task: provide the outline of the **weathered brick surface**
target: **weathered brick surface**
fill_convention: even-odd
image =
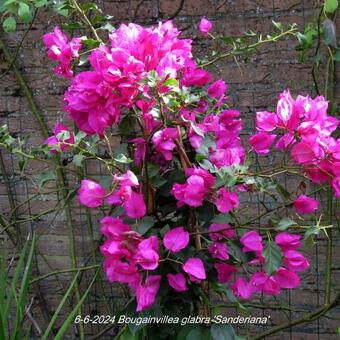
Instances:
[[[254,113],[258,110],[274,110],[278,92],[289,87],[295,93],[312,94],[313,88],[310,66],[299,64],[294,48],[297,44],[291,39],[285,39],[273,45],[262,46],[246,64],[241,63],[241,70],[231,59],[218,62],[212,71],[229,83],[230,103],[242,112],[245,134],[254,130]],[[309,20],[315,20],[319,10],[319,0],[185,0],[182,8],[175,20],[178,26],[185,29],[183,36],[194,38],[194,52],[200,55],[210,53],[211,42],[198,36],[197,25],[201,16],[206,15],[214,24],[214,31],[219,34],[239,36],[248,29],[266,33],[271,29],[271,20],[298,24],[301,31]],[[52,76],[52,63],[47,60],[41,41],[41,35],[63,21],[60,17],[41,11],[23,43],[18,56],[17,64],[29,86],[51,131],[55,122],[62,118],[62,97],[68,82]],[[44,259],[37,254],[35,275],[40,275],[51,271],[70,267],[68,238],[64,212],[47,214],[30,222],[22,222],[17,226],[23,234],[34,230],[39,234],[38,253],[45,255]],[[30,162],[26,169],[27,179],[20,177],[18,162],[20,158],[3,152],[7,172],[16,204],[24,203],[30,196],[30,201],[17,210],[19,217],[24,220],[60,204],[53,181],[45,188],[46,196],[33,197],[37,190],[30,177],[36,178],[47,166],[38,162]],[[0,81],[0,122],[8,124],[11,134],[28,138],[28,145],[38,145],[43,140],[38,125],[12,73],[8,72]],[[312,310],[323,303],[326,242],[323,235],[317,246],[306,249],[312,267],[304,274],[301,289],[283,294],[280,298],[283,304],[295,309]],[[40,324],[45,325],[46,321],[41,315],[41,306],[52,313],[68,285],[70,274],[62,274],[57,279],[53,276],[37,284],[37,300],[33,313]],[[272,337],[272,339],[336,339],[336,332],[339,322],[328,317],[321,320],[298,326]],[[115,309],[124,302],[124,292],[117,286],[110,285],[104,280],[90,296],[84,313],[107,314],[103,297],[109,298],[109,305]],[[136,14],[136,21],[144,24],[153,23],[158,19],[167,18],[177,11],[180,0],[151,0],[143,2]],[[75,201],[72,210],[79,266],[86,264],[91,248],[85,210]],[[98,5],[108,14],[113,16],[113,24],[131,21],[140,1],[97,0]],[[249,219],[260,211],[257,195],[245,194],[240,198],[245,208],[242,218]],[[275,325],[288,321],[287,317],[295,318],[301,316],[302,312],[286,312],[271,310],[263,310],[263,315],[271,315],[270,325]],[[13,53],[22,38],[26,27],[19,23],[17,34],[2,36]],[[2,213],[9,213],[11,209],[2,177],[0,177],[0,209]],[[88,160],[86,173],[98,179],[106,171],[96,163]],[[99,241],[98,226],[100,211],[92,211],[91,218],[94,230],[94,238]],[[281,177],[281,182],[292,192],[296,191],[297,181],[290,177]],[[260,159],[261,166],[266,167],[278,161],[281,156],[274,154]],[[240,327],[236,330],[241,333],[259,333],[268,327]],[[334,261],[334,283],[340,283],[340,265]],[[98,333],[105,326],[86,328],[87,335]],[[91,280],[93,272],[86,272],[81,289]],[[337,238],[334,248],[334,259],[340,258]],[[72,187],[77,188],[78,180],[73,176],[68,176]],[[0,72],[8,66],[0,54]],[[234,309],[226,309],[225,313],[232,315],[239,313]],[[338,308],[329,314],[339,316],[340,312]],[[261,315],[262,310],[254,310],[252,315]],[[294,217],[294,212],[287,209],[288,216]],[[273,204],[267,197],[266,205]],[[260,298],[253,303],[263,303]],[[265,298],[269,305],[273,300]],[[340,90],[340,83],[337,87],[338,94]],[[119,140],[114,138],[113,145]],[[267,223],[264,218],[260,223]]]

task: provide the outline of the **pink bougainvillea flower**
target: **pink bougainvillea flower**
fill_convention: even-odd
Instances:
[[[279,126],[280,126],[291,131],[297,128],[297,127],[299,123],[299,112],[294,104],[295,104],[293,99],[289,91],[290,90],[282,92],[279,96],[279,99],[277,105],[277,114],[279,121]]]
[[[121,187],[107,196],[106,200],[108,204],[113,205],[123,205],[126,201],[130,199],[132,195],[132,190],[131,186],[121,186]]]
[[[80,203],[90,208],[95,208],[101,205],[105,196],[105,190],[97,183],[91,180],[83,180],[82,179],[80,188],[78,191],[78,196]]]
[[[173,159],[172,151],[176,146],[175,142],[173,141],[176,140],[179,136],[179,134],[178,129],[174,128],[165,128],[165,129],[157,131],[152,137],[152,141],[155,147],[156,151],[160,152],[164,157],[167,161],[169,161]]]
[[[250,145],[255,152],[259,154],[264,155],[269,153],[269,148],[273,143],[277,135],[273,135],[266,132],[260,132],[250,137],[248,141]]]
[[[68,78],[73,76],[73,73],[71,69],[71,63],[73,58],[79,57],[79,51],[82,45],[80,39],[75,37],[69,42],[65,34],[62,33],[58,27],[56,27],[53,33],[48,33],[43,36],[43,41],[45,45],[48,49],[48,58],[59,61],[61,64],[55,67],[54,72],[57,75]]]
[[[159,261],[158,246],[158,240],[156,236],[152,236],[140,242],[138,246],[138,250],[135,255],[134,258],[135,263],[140,265],[143,269],[152,270],[156,269],[158,266]]]
[[[206,195],[208,191],[207,187],[206,187],[204,178],[200,176],[196,175],[192,175],[187,179],[186,183],[182,184],[175,183],[172,188],[172,193],[178,201],[177,204],[179,207],[185,204],[190,206],[195,207],[201,206]]]
[[[195,86],[201,87],[207,84],[211,81],[211,75],[208,71],[198,68],[193,69],[189,68],[189,69],[183,71],[183,75],[181,83],[186,87]]]
[[[125,257],[129,258],[132,256],[132,252],[123,245],[121,241],[113,240],[114,239],[109,239],[104,242],[100,247],[100,252],[106,257],[113,257],[119,259],[123,257]]]
[[[145,280],[144,284],[140,284],[136,291],[137,307],[136,311],[139,312],[144,310],[150,307],[154,304],[158,292],[160,287],[161,275],[148,275]]]
[[[309,266],[309,262],[308,261],[303,255],[296,251],[292,250],[289,250],[284,253],[284,258],[283,262],[286,267],[291,271],[296,272],[300,272],[305,270],[310,267]]]
[[[138,186],[139,184],[138,180],[136,176],[132,171],[128,170],[127,171],[127,172],[121,175],[114,175],[113,180],[119,183],[120,183],[121,186]]]
[[[189,258],[182,266],[183,271],[190,275],[190,278],[199,279],[197,280],[202,280],[206,279],[206,275],[203,263],[201,259],[197,258]]]
[[[181,273],[176,273],[178,274],[167,274],[167,278],[170,286],[174,289],[179,292],[187,291],[188,289],[186,282],[185,276]]]
[[[301,243],[300,241],[301,237],[300,235],[297,235],[286,232],[278,233],[275,237],[275,243],[280,247],[283,252],[296,249],[300,247]]]
[[[226,244],[221,242],[213,242],[208,246],[208,250],[212,257],[215,258],[222,260],[227,260],[229,257],[228,252],[228,248]]]
[[[136,138],[129,141],[134,143],[134,158],[133,156],[134,163],[136,166],[140,166],[142,165],[146,155],[146,142],[144,138]]]
[[[117,123],[120,118],[120,109],[116,103],[119,97],[113,90],[112,86],[99,74],[93,71],[85,71],[78,74],[73,78],[70,86],[64,95],[65,107],[65,111],[69,113],[69,118],[75,121],[79,128],[83,131],[89,134],[93,134],[97,133],[103,135],[107,127],[113,123]]]
[[[110,256],[105,258],[103,265],[104,270],[109,281],[112,282],[116,282],[127,283],[129,284],[136,281],[139,282],[140,278],[140,275],[137,268],[135,264],[122,261]]]
[[[336,197],[340,197],[340,177],[336,177],[331,181],[331,185],[334,191]]]
[[[244,246],[243,249],[244,252],[251,252],[249,251],[259,252],[263,250],[262,238],[257,231],[250,231],[243,234],[243,235],[240,240],[240,241],[243,245]]]
[[[187,168],[185,172],[185,175],[188,176],[196,175],[201,177],[203,179],[206,190],[210,190],[211,188],[214,184],[215,180],[214,176],[211,175],[210,172],[201,168],[195,167],[191,168]]]
[[[236,235],[236,233],[234,229],[228,224],[211,224],[209,227],[209,236],[212,241],[220,241],[226,238],[229,239],[234,238]]]
[[[309,142],[302,141],[294,145],[291,150],[291,155],[294,161],[295,162],[299,164],[309,164],[314,162],[317,158],[319,150],[319,146],[317,144],[313,144]]]
[[[235,295],[247,300],[248,299],[252,296],[253,292],[252,284],[246,281],[246,279],[241,277],[241,278],[236,279],[234,283],[230,286],[232,290]]]
[[[225,93],[227,89],[227,86],[225,82],[221,80],[218,80],[209,86],[209,87],[207,91],[208,95],[213,98],[221,98]]]
[[[214,202],[218,210],[222,213],[226,213],[238,207],[239,205],[239,200],[237,194],[233,192],[229,192],[224,188],[222,188],[217,191],[218,198]]]
[[[64,125],[60,123],[59,123],[55,125],[54,131],[54,135],[51,136],[47,138],[43,143],[51,147],[55,146],[59,146],[60,150],[63,151],[69,146],[66,144],[74,144],[75,141],[73,133],[71,132],[69,128]],[[52,147],[49,151],[52,153],[54,153],[58,152],[58,149]],[[61,135],[65,134],[65,136]]]
[[[280,267],[274,276],[274,278],[281,288],[291,289],[294,288],[298,287],[300,284],[300,279],[298,275],[293,272],[286,269],[282,267]]]
[[[300,195],[293,201],[294,207],[297,213],[302,214],[310,214],[314,212],[318,209],[319,203],[320,202],[316,200],[308,197],[304,195]]]
[[[262,131],[270,132],[276,129],[278,123],[278,119],[276,114],[271,112],[264,111],[262,112],[257,112],[256,115],[256,126],[257,130]]]
[[[124,208],[127,216],[131,218],[135,218],[139,219],[143,217],[146,213],[146,206],[145,204],[143,195],[132,191],[129,199],[125,201],[122,205]]]
[[[277,149],[282,150],[286,149],[294,143],[296,142],[296,140],[293,133],[289,132],[285,134],[277,141],[275,145]]]
[[[183,249],[186,248],[189,242],[189,233],[182,227],[177,227],[169,231],[164,235],[163,242],[164,246],[169,250],[174,253],[178,252]]]
[[[117,217],[106,216],[100,220],[101,228],[100,227],[100,232],[107,237],[113,239],[120,240],[122,239],[122,235],[123,233],[132,231],[131,227],[129,225],[125,224],[121,218]]]
[[[217,272],[218,276],[218,281],[221,283],[225,283],[229,281],[233,273],[237,272],[237,269],[233,266],[226,263],[215,263],[214,266]]]
[[[273,277],[272,276],[268,277],[268,275],[264,272],[259,272],[253,274],[250,280],[250,282],[253,286],[253,290],[257,292],[263,292],[264,294],[277,296],[280,292],[280,287]]]
[[[199,24],[199,29],[202,35],[207,37],[212,28],[212,24],[209,20],[204,17],[202,17]]]

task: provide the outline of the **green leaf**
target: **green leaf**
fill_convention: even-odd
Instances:
[[[167,79],[167,80],[163,82],[162,86],[174,87],[178,87],[179,85],[178,80],[177,80],[173,78],[171,78]]]
[[[281,265],[282,263],[283,254],[280,248],[276,243],[269,241],[266,247],[263,252],[263,256],[265,257],[266,265],[266,271],[268,275],[273,275]]]
[[[61,300],[52,317],[42,337],[41,336],[41,340],[45,340],[48,339],[48,336],[60,312],[68,297],[72,291],[75,284],[78,278],[78,276],[80,272],[78,271],[74,277],[68,289]]]
[[[81,154],[77,154],[73,156],[73,162],[76,166],[81,167],[82,167],[82,163],[85,158],[85,156]]]
[[[198,326],[190,331],[187,335],[185,339],[188,340],[209,340],[210,338],[210,334],[208,334],[209,331],[210,330],[201,326]]]
[[[47,183],[49,181],[54,180],[56,179],[55,172],[52,170],[48,171],[46,171],[41,173],[38,179],[38,183],[40,187],[43,187],[45,183]]]
[[[283,27],[281,23],[280,22],[276,22],[273,20],[272,19],[273,26],[280,31],[282,31]]]
[[[233,222],[233,219],[231,215],[227,213],[223,213],[225,214],[219,214],[214,217],[211,222],[213,223],[220,224],[227,224]]]
[[[324,8],[326,12],[331,13],[335,12],[338,7],[338,0],[325,0]]]
[[[65,338],[64,336],[68,330],[74,323],[75,316],[79,313],[80,306],[83,304],[93,285],[101,269],[99,267],[85,292],[83,293],[81,298],[74,308],[68,315],[67,319],[62,324],[54,338],[54,340],[61,340]]]
[[[308,238],[313,236],[314,235],[318,235],[320,233],[321,229],[319,226],[313,226],[315,227],[311,227],[308,229],[307,230],[304,235],[304,240],[307,240]]]
[[[35,7],[38,8],[45,6],[47,4],[47,0],[36,0],[34,3]]]
[[[336,62],[340,62],[340,48],[338,48],[335,53],[334,56],[334,58]]]
[[[125,155],[124,154],[120,154],[118,155],[114,158],[114,162],[115,161],[119,163],[125,164],[129,164],[129,163],[133,162],[133,160],[129,158]]]
[[[333,48],[337,48],[337,44],[336,29],[335,25],[333,21],[329,19],[325,19],[323,23],[323,29],[324,39],[327,45],[333,47]]]
[[[25,3],[20,1],[18,9],[18,14],[21,19],[26,23],[30,23],[32,19],[32,15],[30,7]]]
[[[213,340],[234,340],[235,336],[235,333],[233,327],[228,324],[218,324],[214,323],[211,327],[211,335]]]
[[[142,218],[139,223],[139,227],[138,225],[137,230],[141,235],[144,235],[154,224],[154,220],[151,216],[147,216],[143,218]]]
[[[16,20],[12,17],[8,17],[4,20],[3,24],[3,28],[6,33],[8,33],[15,32],[16,28]]]
[[[91,38],[85,38],[87,39],[82,39],[82,43],[86,46],[91,47],[91,48],[98,47],[100,43],[96,40]]]
[[[248,262],[248,260],[246,254],[242,251],[240,247],[234,243],[230,241],[229,243],[228,241],[228,248],[229,246],[228,252],[237,262],[244,263]]]
[[[27,160],[23,160],[25,159],[19,161],[19,166],[20,174],[22,175],[24,172]]]
[[[106,175],[108,176],[101,176],[99,180],[99,184],[105,189],[109,189],[111,187],[113,179],[112,176]]]
[[[79,143],[88,135],[85,132],[81,131],[80,131],[76,134],[75,139],[75,145],[79,145]]]
[[[297,223],[290,219],[291,218],[286,217],[282,219],[281,219],[279,223],[278,224],[277,229],[283,231],[289,228],[290,226],[297,225]]]
[[[25,307],[27,303],[28,293],[29,284],[30,280],[32,266],[34,253],[35,248],[36,238],[35,234],[33,234],[31,245],[26,263],[22,279],[18,298],[16,308],[17,313],[16,314],[16,320],[15,324],[14,329],[10,330],[12,331],[11,339],[22,339],[22,323],[25,316]]]

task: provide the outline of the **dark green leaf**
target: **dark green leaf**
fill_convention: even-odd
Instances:
[[[159,165],[154,163],[149,163],[148,161],[147,165],[148,177],[150,178],[154,177],[159,174],[160,167]]]
[[[21,174],[23,174],[25,169],[26,164],[26,160],[20,160],[19,163],[19,169]]]
[[[227,324],[217,323],[219,324],[214,323],[211,327],[211,335],[213,340],[234,340],[235,336],[234,330],[231,325]]]
[[[244,252],[243,253],[241,249],[239,246],[232,242],[228,242],[228,247],[229,247],[228,251],[229,253],[237,262],[244,263],[248,262],[247,257]]]
[[[214,216],[215,212],[214,204],[206,202],[205,204],[197,208],[196,211],[198,218],[203,221],[208,222],[212,220]]]
[[[138,225],[137,230],[141,235],[143,235],[154,225],[154,221],[152,217],[151,216],[147,216],[143,218],[142,218],[139,223],[139,227]]]
[[[210,331],[202,326],[198,326],[190,331],[187,335],[185,339],[188,340],[209,340],[210,338],[210,334],[207,334],[207,330],[208,332]]]
[[[281,265],[282,263],[283,254],[280,248],[276,243],[269,241],[266,247],[263,252],[263,256],[265,257],[266,265],[266,271],[268,275],[273,275]]]

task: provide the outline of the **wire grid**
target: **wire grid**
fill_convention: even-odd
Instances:
[[[258,91],[266,91],[267,95],[274,98],[278,92],[286,88],[287,84],[273,82],[265,84],[249,83],[245,84],[233,83],[232,79],[226,79],[230,86],[235,107],[243,107],[242,113],[248,124],[244,132],[249,133],[254,131],[254,126],[245,115],[250,115],[253,120],[255,111],[259,109],[258,98]],[[324,264],[322,260],[325,250],[325,241],[324,237],[318,237],[318,242],[315,247],[315,261],[311,262],[316,266],[309,271],[315,271],[314,280],[309,284],[303,284],[301,292],[311,292],[313,297],[309,303],[301,302],[289,291],[280,297],[280,301],[291,307],[303,307],[311,311],[322,303],[323,286]],[[104,296],[108,301],[113,310],[117,309],[123,299],[117,285],[111,285],[102,277],[102,282],[93,289],[86,302],[84,313],[95,314],[108,314],[102,300]],[[77,252],[79,264],[86,264],[90,255],[90,251],[88,247],[88,230],[85,226],[87,222],[86,210],[82,207],[78,206],[73,208],[75,214],[76,226],[75,231],[77,239]],[[317,320],[313,325],[297,326],[288,330],[282,335],[281,339],[295,339],[298,333],[314,335],[319,339],[332,339],[332,327],[336,327],[333,321],[329,327],[324,317],[321,321]],[[11,189],[16,203],[20,202],[18,193],[18,185],[23,185],[25,189],[24,199],[28,199],[31,194],[28,183],[15,173],[16,166],[18,159],[14,159],[13,154],[7,154],[5,159],[9,160],[6,166],[10,177]],[[20,229],[25,234],[31,233],[45,221],[48,225],[51,220],[45,219],[41,221],[22,223]],[[94,335],[103,330],[103,325],[86,325],[86,335]],[[180,25],[196,24],[198,17],[180,17],[176,19]],[[93,276],[93,271],[83,271],[82,276],[82,287],[87,286]],[[244,108],[238,94],[242,92],[247,93],[251,99],[251,104]],[[56,223],[53,218],[53,223],[49,227],[49,233],[58,240],[59,235],[54,228],[62,223],[61,218]],[[91,220],[93,224],[94,233],[98,238],[98,215],[91,213]],[[242,0],[243,11],[239,20],[243,20],[244,29],[247,30],[247,19],[245,7],[246,1]],[[36,276],[44,272],[38,259],[40,255],[38,251],[35,259],[36,269]],[[24,131],[25,113],[22,109],[19,113],[20,127],[20,132]],[[93,172],[85,170],[90,175],[106,175],[101,165]],[[249,327],[250,332],[264,331],[271,325],[263,325],[258,327]],[[113,328],[100,338],[103,339],[110,339],[118,329]],[[258,199],[254,201],[252,197],[250,203],[258,213],[261,209]],[[301,15],[306,24],[305,1],[301,1]],[[151,1],[156,6],[154,12],[159,15],[161,6],[161,1]],[[61,286],[65,290],[71,276],[65,275]],[[272,17],[275,21],[277,17],[275,2],[272,0]],[[263,316],[272,314],[272,310],[262,309],[258,312]],[[41,309],[35,308],[33,316],[40,320]],[[297,313],[288,310],[287,319],[296,318]],[[56,307],[54,302],[46,301],[49,311]],[[305,90],[313,94],[310,84],[305,84],[304,88],[298,90]],[[31,202],[28,202],[27,207],[28,216],[32,218]],[[43,295],[49,288],[42,284],[39,288]],[[32,328],[31,338],[37,338],[38,334],[35,328]],[[286,176],[283,181],[285,188],[289,187],[289,180]],[[6,119],[8,125],[11,126],[11,117],[7,114]],[[245,329],[237,325],[236,331],[242,333]],[[336,309],[331,313],[335,315],[340,314],[340,309]],[[103,8],[111,1],[102,0]],[[129,1],[130,11],[136,3]],[[260,296],[260,303],[265,303],[265,297]],[[275,160],[268,158],[268,167]],[[190,10],[185,2],[184,8],[186,12]],[[216,10],[215,16],[221,18],[221,14]],[[339,278],[339,267],[334,272]],[[227,13],[224,20],[228,20],[231,15]],[[141,18],[140,21],[147,22],[149,18]],[[70,338],[76,336],[74,328]],[[233,313],[238,314],[240,310],[234,309]],[[338,244],[339,239],[334,239],[334,244]],[[56,200],[61,200],[57,193]],[[80,184],[76,180],[75,185]],[[101,260],[97,256],[96,261]],[[225,72],[221,71],[222,77]]]

